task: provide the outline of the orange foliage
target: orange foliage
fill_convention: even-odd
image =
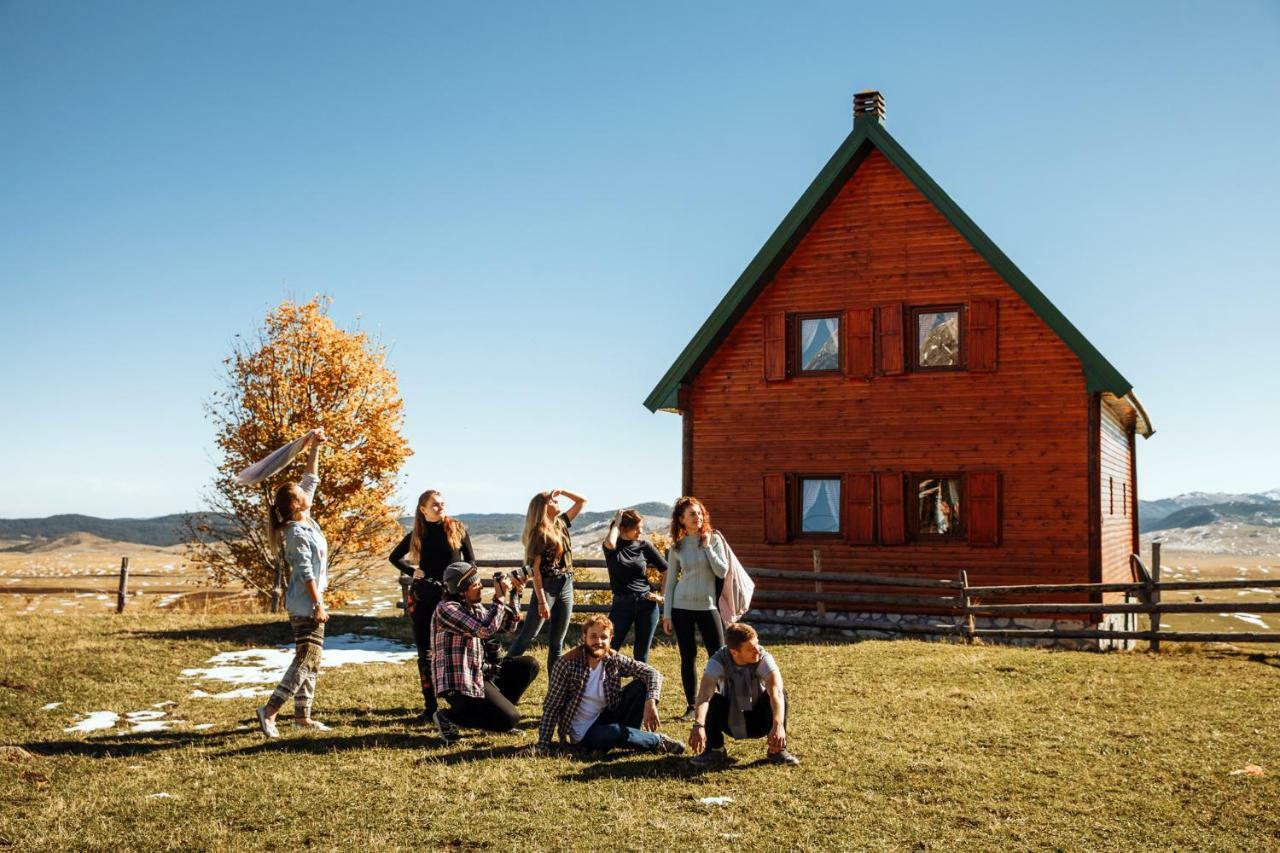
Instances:
[[[328,439],[320,454],[320,485],[311,512],[328,539],[330,587],[336,592],[362,575],[371,558],[383,556],[404,533],[397,519],[402,510],[393,502],[398,470],[411,452],[400,433],[404,415],[395,375],[386,365],[386,349],[361,330],[341,330],[328,315],[329,299],[317,297],[304,304],[286,300],[273,310],[251,340],[240,339],[225,362],[225,386],[206,403],[206,413],[217,429],[216,445],[223,456],[206,497],[211,513],[187,518],[189,561],[207,569],[215,585],[236,579],[267,597],[274,583],[276,560],[266,537],[266,512],[276,487],[300,478],[306,454],[268,480],[255,486],[237,485],[233,479],[240,470],[313,427],[323,427]]]

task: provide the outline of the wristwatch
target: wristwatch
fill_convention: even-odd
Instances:
[[[692,728],[696,728],[705,729],[705,724],[697,722],[693,722],[691,726]]]

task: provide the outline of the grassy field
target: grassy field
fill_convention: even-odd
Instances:
[[[351,666],[322,674],[315,713],[336,728],[267,742],[247,726],[256,700],[194,699],[178,674],[222,651],[288,642],[283,623],[262,617],[149,614],[11,619],[0,625],[0,744],[27,750],[0,749],[0,845],[17,849],[444,848],[515,850],[592,849],[994,849],[1273,849],[1280,843],[1277,658],[1228,652],[1106,655],[897,642],[839,645],[770,641],[792,695],[791,747],[805,762],[798,769],[761,765],[763,742],[729,743],[738,765],[706,775],[691,771],[683,758],[628,755],[600,761],[564,756],[525,758],[515,753],[534,738],[532,719],[521,737],[476,735],[449,749],[411,720],[416,707],[414,664]],[[144,710],[167,700],[167,717],[187,721],[169,731],[146,734],[64,732],[78,712]],[[403,619],[337,617],[330,634],[360,631],[409,638]],[[661,710],[667,718],[682,710],[674,648],[664,644],[655,651],[655,664],[669,675]],[[540,678],[525,701],[535,719],[546,680]],[[1262,765],[1266,776],[1232,775],[1247,764]],[[727,807],[700,802],[715,795],[734,798]],[[686,727],[667,722],[663,730],[682,737]]]

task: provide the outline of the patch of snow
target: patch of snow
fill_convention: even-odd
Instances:
[[[156,710],[133,711],[126,713],[126,719],[131,722],[138,722],[150,720],[157,720],[165,717],[165,712]]]
[[[251,698],[270,695],[273,691],[269,688],[247,687],[216,693],[209,693],[199,689],[193,690],[189,697],[195,699],[203,698],[214,699],[238,699]]]
[[[167,792],[160,792],[148,795],[147,794],[147,799],[175,799],[174,795]]]
[[[94,711],[85,715],[71,726],[63,730],[70,733],[81,733],[104,729],[113,728],[119,719],[119,714],[113,711]]]
[[[727,805],[735,801],[729,796],[710,796],[701,798],[700,803],[708,805]]]
[[[41,710],[46,711],[52,710],[57,708],[63,705],[63,702],[51,702],[41,707]]]
[[[191,726],[193,730],[206,730],[212,728],[217,724],[214,723],[202,723]]]
[[[214,680],[237,684],[269,684],[280,680],[294,656],[294,651],[287,646],[274,649],[251,649],[219,653],[206,662],[212,666],[182,670],[181,677],[190,679]],[[349,665],[377,663],[399,663],[416,659],[416,649],[387,638],[357,634],[343,634],[326,639],[321,659],[322,670]],[[220,693],[218,698],[230,698]]]
[[[177,705],[178,703],[172,700],[168,700],[154,704],[150,707],[159,709],[171,706]]]
[[[1267,629],[1270,628],[1265,621],[1259,616],[1255,614],[1245,613],[1230,614],[1237,619],[1260,628]]]
[[[174,720],[150,720],[135,723],[130,730],[131,733],[147,733],[164,731],[175,724],[184,721]]]

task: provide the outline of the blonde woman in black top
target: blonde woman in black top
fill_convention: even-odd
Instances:
[[[550,620],[547,667],[548,675],[560,656],[573,609],[572,545],[568,528],[586,503],[586,499],[562,488],[537,494],[531,499],[522,536],[526,562],[532,570],[534,593],[521,629],[508,651],[511,656],[521,655],[537,636],[545,621]],[[572,505],[561,514],[556,500],[562,496],[572,501]]]

